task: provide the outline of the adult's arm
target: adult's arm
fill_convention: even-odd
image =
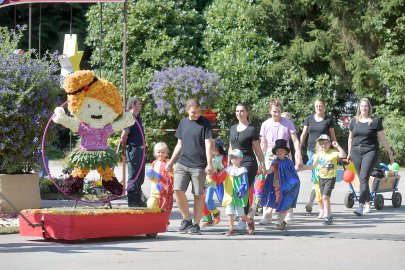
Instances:
[[[175,147],[172,155],[168,163],[166,164],[165,169],[165,170],[170,171],[172,170],[174,162],[176,161],[181,152],[182,148],[182,142],[179,138]]]
[[[333,127],[331,127],[330,129],[329,127],[329,131],[330,137],[332,142],[337,142],[335,131]]]
[[[350,161],[351,161],[351,154],[352,140],[353,138],[352,131],[349,131],[348,142],[348,147],[347,160]]]
[[[261,144],[260,140],[254,140],[252,143],[252,147],[259,161],[259,172],[264,173],[265,173],[265,166],[264,155],[262,151]]]
[[[380,142],[383,146],[387,152],[389,156],[390,162],[390,164],[394,163],[394,154],[390,146],[383,130],[377,132],[377,135]]]
[[[128,131],[124,130],[123,130],[121,135],[120,142],[120,144],[123,146],[124,150],[126,146],[129,133]]]
[[[213,153],[213,145],[214,147],[213,139],[211,138],[207,138],[209,139],[205,139],[205,147],[207,162],[207,166],[205,170],[206,174],[211,175],[213,174],[213,167],[212,163]]]
[[[294,144],[295,154],[296,165],[301,166],[303,165],[301,150],[300,142],[296,133],[294,132],[295,133],[291,133],[291,138]]]
[[[309,130],[309,126],[305,125],[304,124],[303,130],[300,137],[301,146],[303,146],[307,136]]]

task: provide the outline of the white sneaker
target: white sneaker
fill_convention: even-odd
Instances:
[[[288,212],[286,216],[285,221],[285,222],[289,223],[287,222],[293,222],[293,220],[294,216],[292,212]]]
[[[362,216],[363,214],[363,208],[362,207],[358,207],[357,209],[352,212],[358,216]]]
[[[272,220],[271,222],[271,219],[267,218],[265,218],[261,219],[258,223],[261,225],[266,225],[271,224]]]
[[[323,219],[324,218],[324,214],[322,210],[319,211],[318,219]]]
[[[246,230],[246,223],[242,220],[240,219],[238,223],[236,224],[235,229],[235,230],[239,231],[243,231]]]
[[[371,213],[372,212],[371,207],[370,205],[366,205],[364,209],[363,213]]]

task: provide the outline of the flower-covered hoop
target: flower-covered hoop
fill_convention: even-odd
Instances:
[[[117,195],[110,198],[98,200],[83,200],[79,198],[69,195],[64,191],[63,190],[53,178],[49,170],[48,166],[46,162],[45,151],[45,142],[48,129],[55,115],[54,113],[50,118],[46,126],[43,134],[42,143],[42,161],[45,169],[49,178],[56,187],[61,192],[66,196],[78,202],[91,203],[107,203],[111,201],[112,201],[125,196],[119,195]],[[142,132],[141,133],[143,146],[143,156],[141,164],[141,168],[144,165],[145,161],[145,138]],[[126,191],[133,186],[135,182],[139,178],[140,172],[143,170],[139,170],[136,175],[134,179],[130,182],[124,192]],[[140,124],[136,121],[137,126],[140,131],[142,130]],[[67,103],[67,101],[63,103],[58,107],[64,107]]]

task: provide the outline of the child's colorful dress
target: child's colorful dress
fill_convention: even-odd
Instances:
[[[219,211],[216,206],[213,197],[215,191],[218,200],[222,205],[222,201],[224,193],[223,183],[225,180],[227,174],[224,169],[227,165],[227,155],[218,155],[213,157],[213,170],[214,172],[212,176],[207,176],[205,184],[206,189],[205,190],[205,203],[203,213],[202,221],[208,224],[212,224],[212,215],[218,215]]]
[[[224,195],[222,203],[223,206],[229,205],[233,205],[239,207],[246,207],[248,202],[248,179],[247,168],[243,167],[236,168],[232,166],[229,166],[225,169],[227,173],[227,176],[224,182]],[[240,192],[241,196],[237,196]]]
[[[170,216],[173,204],[173,173],[165,170],[166,161],[156,160],[152,162],[152,168],[146,170],[146,177],[154,183],[151,186],[151,193],[147,203],[147,208],[156,208],[158,207],[164,209],[168,214]]]
[[[282,212],[287,210],[291,208],[295,208],[299,192],[300,185],[300,181],[297,173],[294,166],[293,162],[287,158],[282,159],[284,160],[277,159],[273,161],[272,165],[275,169],[275,171],[268,175],[264,187],[262,197],[262,206],[271,208],[276,209],[276,212]],[[280,189],[280,195],[278,203],[276,200],[276,191]]]

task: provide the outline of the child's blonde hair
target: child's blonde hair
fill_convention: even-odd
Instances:
[[[169,150],[169,149],[166,143],[162,142],[159,142],[155,144],[153,150],[154,148],[154,156],[156,156],[157,151],[163,149],[166,151],[166,152],[168,156]]]
[[[68,96],[68,110],[72,113],[78,112],[83,104],[84,99],[88,97],[96,99],[101,101],[105,103],[113,109],[117,114],[121,114],[123,110],[123,106],[122,99],[121,95],[116,87],[110,82],[106,80],[97,78],[90,70],[84,70],[75,72],[67,77],[64,82],[64,89]]]

